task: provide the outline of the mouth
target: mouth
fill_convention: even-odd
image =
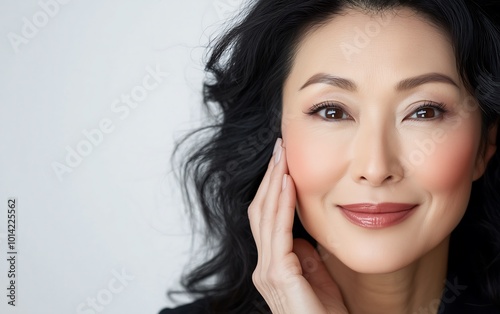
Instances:
[[[361,203],[357,204],[352,204],[338,205],[339,208],[348,221],[363,228],[376,229],[386,228],[400,223],[410,216],[418,206],[418,204],[394,203],[381,203],[377,204],[367,203]]]

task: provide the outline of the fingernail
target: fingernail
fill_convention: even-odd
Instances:
[[[281,158],[282,152],[282,147],[280,144],[277,149],[277,152],[275,154],[275,164],[278,164]]]
[[[282,191],[286,188],[287,182],[287,176],[288,175],[284,174],[282,182]]]
[[[279,147],[281,147],[282,140],[280,139],[282,138],[278,138],[276,141],[273,151],[273,155],[275,154]]]

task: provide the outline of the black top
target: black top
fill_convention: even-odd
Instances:
[[[427,308],[422,308],[416,311],[415,314],[433,313],[442,314],[500,314],[500,308],[481,298],[474,287],[464,284],[467,283],[458,277],[456,272],[451,268],[448,272],[441,299],[430,303]],[[208,299],[201,299],[192,303],[180,306],[174,309],[167,308],[162,310],[159,314],[221,314],[208,311],[209,305]],[[254,308],[251,313],[254,314],[268,314],[262,311],[262,308]],[[313,313],[304,313],[307,314],[315,314]]]
[[[415,313],[436,313],[437,306],[439,306],[438,314],[500,314],[500,309],[482,300],[475,296],[473,291],[468,291],[467,286],[461,285],[456,281],[448,280],[441,300],[429,304],[428,308],[423,308]],[[162,310],[159,314],[213,314],[208,311],[208,301],[205,299],[201,299],[189,304],[172,309],[167,308]],[[257,308],[251,313],[262,313]]]
[[[208,303],[206,299],[202,299],[194,302],[190,304],[183,305],[174,309],[167,308],[162,310],[159,314],[207,314],[209,313],[207,309],[208,307]]]

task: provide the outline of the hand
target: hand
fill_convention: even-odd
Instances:
[[[343,314],[348,313],[339,290],[327,271],[318,253],[313,246],[303,239],[293,239],[292,232],[296,200],[295,187],[292,179],[288,173],[285,150],[281,145],[283,141],[279,138],[277,144],[266,173],[253,200],[248,209],[251,228],[258,252],[258,262],[252,278],[257,289],[263,297],[273,313],[291,314],[296,313],[305,313],[324,314],[328,313]],[[306,267],[314,262],[314,267]]]

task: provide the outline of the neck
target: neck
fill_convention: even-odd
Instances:
[[[449,238],[446,238],[442,243],[415,262],[399,270],[384,274],[365,274],[354,272],[334,256],[332,254],[325,262],[328,271],[339,287],[350,314],[401,313],[437,313],[446,278]],[[320,246],[318,248],[322,255],[327,251]]]

